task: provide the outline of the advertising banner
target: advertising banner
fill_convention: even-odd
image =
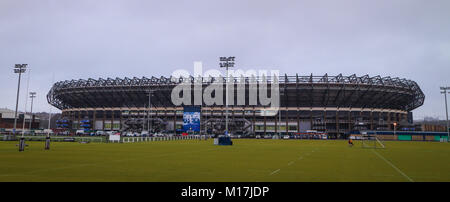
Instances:
[[[199,132],[200,130],[200,122],[201,108],[199,107],[184,107],[183,118],[183,131],[186,132]]]

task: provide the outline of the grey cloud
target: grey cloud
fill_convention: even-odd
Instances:
[[[203,61],[206,69],[217,68],[219,56],[236,55],[238,68],[248,69],[263,68],[278,68],[281,73],[296,74],[364,74],[400,77],[416,80],[427,96],[424,106],[414,111],[416,119],[427,115],[443,117],[443,99],[438,90],[439,85],[448,85],[450,54],[450,1],[427,1],[408,0],[392,1],[350,1],[346,0],[336,1],[241,1],[234,0],[222,1],[101,1],[42,1],[5,0],[0,2],[0,82],[3,97],[0,101],[0,107],[14,108],[17,77],[12,72],[11,68],[16,63],[28,63],[32,69],[31,89],[38,92],[36,111],[49,111],[45,96],[51,85],[53,73],[56,80],[85,78],[137,76],[167,76],[180,67],[192,71],[192,61]]]

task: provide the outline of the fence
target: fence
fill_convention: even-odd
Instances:
[[[205,140],[209,138],[209,136],[191,135],[187,136],[174,136],[156,137],[122,137],[121,142],[124,143],[142,142],[161,141],[166,141],[185,140]]]
[[[51,141],[54,142],[105,142],[105,138],[103,137],[83,137],[63,136],[51,136]],[[47,136],[24,136],[25,141],[45,141],[46,137]],[[3,141],[4,136],[2,134],[0,137],[1,142],[2,141]],[[17,135],[15,139],[18,140],[21,136]]]
[[[163,141],[186,140],[205,140],[211,137],[202,135],[201,135],[191,135],[187,136],[175,136],[153,137],[121,137],[120,141],[112,141],[107,139],[107,137],[88,137],[66,136],[51,136],[51,141],[54,142],[94,142],[115,143],[119,143],[117,142],[123,143],[142,142],[159,141]],[[45,141],[46,136],[24,136],[26,141]],[[3,140],[3,135],[0,135],[0,141]],[[20,138],[22,136],[17,136],[16,139]]]

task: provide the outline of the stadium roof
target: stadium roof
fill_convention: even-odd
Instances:
[[[347,76],[340,75],[334,76],[314,76],[287,75],[279,76],[281,106],[304,107],[348,107],[397,109],[410,111],[424,104],[425,96],[416,82],[406,79],[376,76],[372,77],[368,75],[360,76],[353,75]],[[78,108],[128,107],[144,107],[148,101],[148,90],[154,90],[152,105],[156,107],[169,107],[174,106],[170,101],[170,91],[176,85],[185,81],[193,83],[197,78],[192,77],[184,78],[165,77],[137,78],[126,78],[85,79],[60,81],[54,84],[47,96],[48,102],[59,109]],[[201,78],[204,86],[209,84],[216,78]],[[251,78],[245,77],[246,82],[250,82]]]

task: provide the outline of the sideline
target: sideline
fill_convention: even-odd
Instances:
[[[374,150],[371,151],[377,155],[377,156],[383,160],[393,168],[399,173],[411,182],[414,182],[414,180],[413,180],[407,175],[394,165],[380,154]]]

